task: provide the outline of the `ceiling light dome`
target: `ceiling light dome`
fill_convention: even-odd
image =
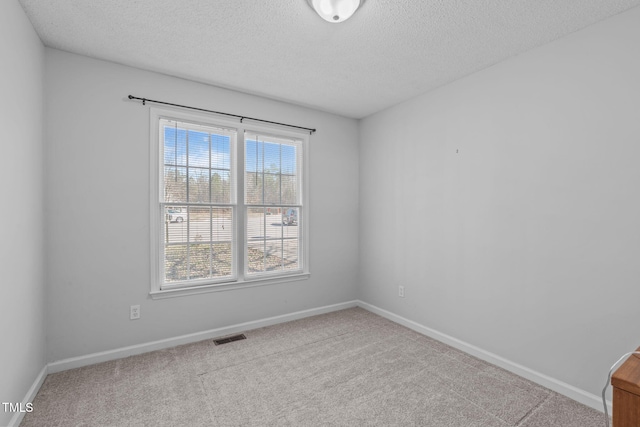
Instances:
[[[307,0],[308,2],[320,17],[329,22],[334,23],[342,22],[350,18],[356,11],[363,1],[359,0]]]

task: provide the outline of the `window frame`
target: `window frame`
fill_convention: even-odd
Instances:
[[[282,214],[290,209],[295,209],[298,211],[296,228],[298,231],[298,259],[302,268],[288,272],[280,271],[270,272],[266,271],[251,273],[247,264],[250,243],[258,243],[258,240],[244,239],[245,250],[244,255],[245,264],[243,274],[251,280],[285,275],[299,273],[302,269],[304,248],[302,246],[305,217],[304,212],[305,207],[301,196],[296,203],[277,203],[269,203],[265,200],[264,181],[263,182],[263,198],[262,203],[250,203],[246,202],[247,190],[245,185],[243,194],[245,198],[243,207],[245,215],[245,222],[244,229],[249,230],[248,222],[249,220],[248,210],[253,209],[283,208]],[[257,139],[247,139],[253,141],[257,144],[263,144],[262,160],[265,161],[264,144],[275,144],[294,146],[298,146],[302,151],[302,155],[305,152],[303,142],[298,138],[286,137],[281,134],[279,135],[272,133],[262,132],[258,132],[251,130],[245,130],[244,135],[244,145],[243,152],[245,157],[244,168],[242,172],[245,179],[251,172],[246,171],[246,160],[247,134],[252,134]],[[303,156],[299,156],[296,161],[302,161],[301,167],[302,171],[302,180],[297,182],[296,192],[303,195],[307,192],[303,189],[304,182],[304,174],[306,167]],[[285,239],[284,234],[284,225],[281,225],[282,229],[280,240],[284,248],[284,242],[290,239]],[[267,175],[264,162],[263,162],[261,175]],[[272,241],[276,241],[265,236],[263,242]],[[284,175],[281,169],[279,174],[281,183]],[[280,188],[279,196],[282,197],[282,184]],[[262,140],[258,140],[261,136]],[[255,173],[259,173],[257,169]]]
[[[175,109],[150,107],[149,123],[150,197],[150,266],[151,298],[157,299],[267,285],[308,279],[310,276],[309,257],[309,133],[286,129],[276,126],[238,122],[218,117]],[[164,247],[162,232],[164,212],[160,210],[164,201],[161,193],[161,175],[164,171],[164,160],[160,155],[160,119],[168,119],[215,127],[236,130],[235,152],[231,153],[232,165],[235,163],[235,201],[232,218],[235,241],[233,269],[231,279],[195,279],[185,284],[163,286],[162,279],[164,275],[163,255]],[[246,151],[245,136],[248,132],[280,138],[299,141],[302,149],[302,177],[299,217],[299,255],[300,269],[290,272],[282,271],[275,273],[252,275],[247,274],[248,268],[246,264],[248,240],[245,234],[248,226],[248,211],[253,205],[245,204],[245,161]]]

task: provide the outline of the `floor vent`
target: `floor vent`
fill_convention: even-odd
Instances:
[[[215,345],[219,345],[228,343],[240,340],[244,340],[247,337],[243,334],[238,334],[240,335],[236,335],[224,338],[217,339],[213,340]]]

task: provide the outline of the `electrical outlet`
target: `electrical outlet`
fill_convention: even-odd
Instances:
[[[398,296],[404,298],[404,286],[400,285],[399,287],[398,285]]]
[[[132,305],[130,308],[130,320],[135,320],[140,318],[140,305]]]

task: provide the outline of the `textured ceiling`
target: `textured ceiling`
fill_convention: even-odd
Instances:
[[[19,0],[45,45],[67,51],[315,108],[354,118],[361,118],[567,34],[640,4],[640,0],[367,0],[351,19],[341,24],[328,23],[317,16],[304,0]]]

